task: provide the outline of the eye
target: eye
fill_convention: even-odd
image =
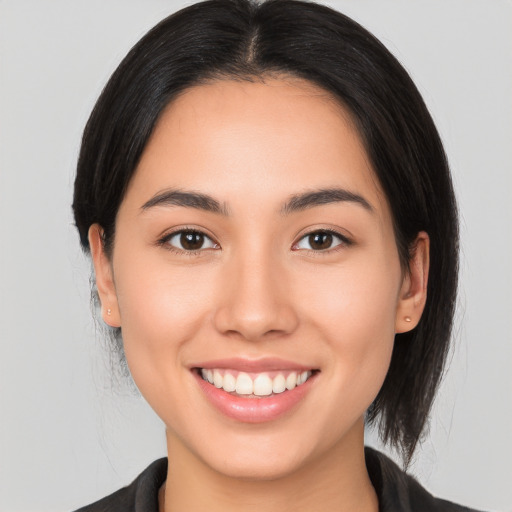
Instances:
[[[196,230],[180,230],[168,235],[161,240],[162,244],[168,245],[175,249],[186,252],[191,252],[206,249],[213,249],[218,248],[218,244],[205,234]]]
[[[342,245],[346,246],[351,244],[350,240],[338,233],[328,230],[319,230],[307,234],[300,239],[293,247],[294,250],[302,249],[316,251],[326,251]]]

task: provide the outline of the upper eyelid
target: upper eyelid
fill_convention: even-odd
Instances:
[[[336,253],[347,249],[354,245],[354,240],[339,232],[333,229],[320,228],[318,229],[314,229],[298,237],[292,246],[292,251],[299,253],[306,254],[310,257],[327,257]],[[339,239],[340,243],[326,249],[314,250],[316,249],[301,248],[297,247],[300,242],[309,236],[315,233],[327,233],[331,234]]]
[[[188,226],[183,226],[169,231],[158,237],[157,243],[162,244],[167,242],[174,236],[183,232],[194,232],[202,234],[204,236],[220,247],[221,246],[217,239],[203,228]],[[352,237],[332,228],[326,227],[316,227],[318,228],[313,228],[295,237],[295,241],[292,243],[292,247],[296,245],[305,238],[315,233],[328,233],[339,238],[344,244],[349,245],[353,243]],[[313,251],[316,252],[328,252],[328,250],[323,251]]]
[[[297,236],[295,244],[302,239],[315,233],[328,233],[338,237],[345,243],[353,243],[352,235],[345,234],[335,229],[324,227],[326,228],[319,227],[321,228],[313,228]]]
[[[220,245],[215,238],[208,234],[202,229],[187,227],[182,227],[166,232],[157,238],[155,245],[168,251],[177,254],[190,257],[203,255],[208,253],[204,251],[209,251],[220,248]],[[169,243],[172,238],[184,232],[188,232],[199,233],[209,240],[215,247],[210,247],[188,250],[177,247]]]
[[[215,237],[203,228],[188,226],[184,226],[182,227],[174,228],[170,230],[164,232],[158,237],[158,241],[163,241],[168,240],[174,236],[181,233],[186,232],[192,232],[199,233],[210,239],[212,242],[218,243]]]
[[[177,231],[171,232],[167,235],[163,237],[168,240],[173,238],[178,235],[185,233],[196,233],[201,235],[205,238],[206,238],[215,243],[217,243],[214,238],[209,235],[208,234],[198,230],[181,229]]]

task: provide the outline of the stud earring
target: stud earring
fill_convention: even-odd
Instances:
[[[107,310],[107,315],[110,316],[111,314],[111,310],[109,307]]]
[[[403,319],[407,322],[411,322],[412,321],[411,317],[407,316]]]

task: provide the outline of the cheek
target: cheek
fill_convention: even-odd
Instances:
[[[161,263],[144,261],[144,264],[131,264],[119,269],[119,285],[117,289],[124,347],[127,363],[134,381],[142,395],[167,426],[171,425],[179,431],[187,431],[187,413],[190,409],[190,397],[194,391],[188,369],[182,365],[195,344],[190,342],[197,338],[208,321],[208,315],[215,296],[211,278],[198,266],[192,273],[189,267],[173,268]]]
[[[367,343],[371,343],[372,339],[366,339],[369,332],[382,332],[383,335],[394,334],[395,317],[401,280],[401,271],[397,260],[374,257],[370,254],[367,258],[355,258],[346,264],[342,264],[336,269],[320,266],[303,274],[300,280],[300,288],[296,288],[296,295],[304,297],[304,313],[312,321],[318,320],[318,324],[331,331],[334,336],[337,330],[340,334],[349,330],[356,336],[358,332]]]
[[[116,289],[121,317],[122,333],[127,360],[135,382],[142,391],[146,381],[168,380],[173,373],[183,371],[179,363],[181,352],[187,348],[187,342],[197,335],[206,319],[215,295],[211,285],[211,276],[207,275],[206,268],[198,266],[192,270],[186,266],[174,268],[162,262],[162,258],[157,261],[138,261],[137,255],[133,255],[129,259],[119,263],[116,269]]]
[[[385,259],[380,258],[359,259],[358,264],[342,266],[336,272],[326,271],[324,276],[322,267],[316,273],[309,273],[307,280],[303,282],[302,294],[307,292],[308,300],[302,315],[312,332],[321,337],[320,347],[325,347],[325,356],[330,355],[332,362],[327,369],[329,379],[344,393],[345,405],[352,406],[364,410],[373,400],[381,387],[389,367],[395,335],[395,318],[401,278],[401,271],[397,259],[393,258]]]

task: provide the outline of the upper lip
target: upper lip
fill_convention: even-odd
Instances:
[[[268,357],[257,359],[243,358],[237,357],[235,358],[228,358],[205,361],[192,365],[192,368],[213,369],[231,369],[246,372],[251,372],[256,373],[268,371],[289,370],[305,371],[314,369],[312,366],[308,366],[292,361],[279,358]]]

